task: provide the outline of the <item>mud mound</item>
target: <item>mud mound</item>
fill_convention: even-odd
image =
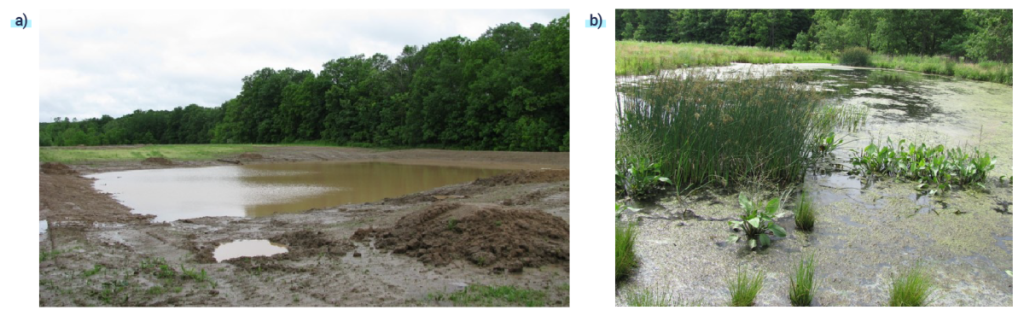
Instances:
[[[238,156],[239,159],[245,159],[256,160],[263,159],[262,155],[257,153],[245,152],[247,153],[243,153]]]
[[[162,157],[150,157],[145,159],[141,162],[144,164],[148,164],[165,165],[165,166],[174,164],[172,162],[172,161]]]
[[[523,170],[519,171],[477,180],[472,183],[476,185],[492,186],[544,182],[550,182],[565,181],[569,180],[569,170]]]
[[[353,240],[363,240],[368,237],[376,237],[375,247],[388,249],[415,257],[423,263],[443,266],[456,259],[463,259],[479,266],[493,266],[496,271],[507,270],[511,272],[521,272],[523,267],[536,267],[548,264],[569,264],[569,225],[562,219],[538,210],[520,210],[489,207],[480,209],[456,204],[437,204],[401,218],[391,229],[360,229],[352,236]]]
[[[41,165],[40,169],[43,173],[51,175],[76,175],[79,173],[72,169],[68,166],[61,163],[52,163],[48,162]]]
[[[337,241],[329,237],[321,231],[300,230],[302,231],[289,232],[268,239],[272,242],[283,244],[287,246],[288,252],[283,257],[303,257],[313,255],[317,255],[322,253],[336,255],[343,255],[356,248],[351,241],[347,240]]]

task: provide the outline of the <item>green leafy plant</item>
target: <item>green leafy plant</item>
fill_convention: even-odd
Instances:
[[[811,305],[816,287],[814,280],[815,266],[815,257],[813,253],[800,260],[796,268],[794,274],[790,276],[790,281],[789,298],[793,306],[809,306]]]
[[[661,163],[653,162],[649,159],[637,156],[626,157],[623,162],[616,168],[616,179],[617,187],[621,188],[627,195],[635,200],[648,200],[655,197],[664,184],[672,184],[670,179],[661,175]]]
[[[616,253],[615,260],[616,281],[620,280],[628,276],[630,272],[638,266],[635,250],[635,243],[637,238],[638,232],[637,228],[634,222],[617,223],[615,237],[616,238],[615,249]]]
[[[729,221],[728,223],[733,230],[742,231],[751,249],[770,246],[771,242],[769,233],[781,238],[786,237],[786,232],[784,228],[775,224],[774,219],[776,218],[780,203],[778,198],[774,198],[765,203],[752,203],[746,196],[741,193],[739,197],[740,204],[743,211],[739,221]],[[738,242],[741,236],[736,233],[730,237],[730,242]]]
[[[996,162],[995,157],[975,149],[973,154],[962,148],[954,148],[948,149],[941,145],[930,147],[923,143],[919,145],[902,140],[895,144],[890,137],[885,144],[873,142],[859,152],[855,152],[850,162],[856,168],[855,172],[897,177],[918,182],[918,188],[933,193],[949,190],[955,187],[978,187],[983,188],[989,172],[994,169]]]
[[[731,297],[731,306],[753,306],[756,297],[762,287],[763,283],[764,275],[763,271],[759,271],[758,273],[751,275],[745,270],[741,270],[735,279],[729,281],[729,286],[728,287]]]
[[[915,263],[914,265],[899,272],[893,280],[890,290],[890,295],[889,306],[926,306],[929,302],[929,298],[934,290],[930,277],[925,274],[920,263]]]
[[[807,197],[806,193],[801,193],[800,199],[794,212],[794,219],[796,224],[796,228],[805,231],[812,231],[816,220],[816,209],[811,205],[811,201]]]

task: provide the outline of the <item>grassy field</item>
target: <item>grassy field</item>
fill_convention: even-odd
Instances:
[[[108,161],[139,160],[152,157],[161,157],[174,160],[189,160],[212,159],[255,150],[255,145],[194,144],[190,145],[159,145],[137,146],[116,146],[100,148],[88,147],[39,147],[39,162],[82,163]]]
[[[761,48],[691,43],[674,44],[670,43],[659,43],[628,41],[618,41],[616,45],[616,75],[639,75],[654,74],[659,70],[698,66],[721,66],[736,62],[760,64],[771,63],[835,63],[837,59],[833,55],[794,50],[774,51]]]
[[[700,66],[720,66],[735,62],[760,64],[771,63],[839,63],[839,56],[835,54],[794,50],[781,51],[755,47],[735,46],[692,43],[658,43],[627,41],[618,41],[616,45],[616,75],[642,75],[655,74],[658,70]],[[892,56],[875,53],[868,58],[871,67],[912,71],[949,76],[974,80],[987,81],[1012,85],[1012,64],[996,62],[967,63],[939,56],[920,56],[914,55]]]

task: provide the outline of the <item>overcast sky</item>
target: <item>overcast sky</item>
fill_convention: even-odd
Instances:
[[[546,24],[556,18],[567,14],[569,10],[407,10],[323,10],[319,11],[97,11],[44,11],[40,15],[40,49],[40,122],[50,122],[56,117],[89,118],[104,115],[119,117],[139,109],[169,109],[194,103],[206,107],[216,107],[239,93],[243,77],[265,67],[320,71],[323,63],[333,59],[361,54],[383,53],[394,59],[405,45],[422,45],[452,36],[461,35],[474,40],[492,26],[515,21],[526,26],[535,23]]]

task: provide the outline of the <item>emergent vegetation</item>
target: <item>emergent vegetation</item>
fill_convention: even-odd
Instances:
[[[638,195],[638,186],[637,181],[648,179],[644,183],[658,183],[657,178],[665,175],[678,189],[712,183],[727,185],[735,180],[772,181],[782,184],[802,181],[804,172],[812,162],[812,152],[820,152],[820,144],[839,126],[862,123],[863,112],[845,110],[838,106],[823,104],[823,95],[812,89],[798,88],[791,74],[749,79],[721,81],[715,79],[716,73],[692,71],[683,76],[659,78],[624,84],[618,88],[621,94],[617,99],[618,122],[616,159],[619,187],[633,184],[632,194]],[[632,175],[630,171],[645,170],[643,174]],[[649,169],[660,166],[660,171]]]
[[[737,279],[730,280],[728,288],[731,296],[731,306],[753,306],[757,295],[762,287],[764,276],[763,271],[760,271],[753,275],[748,274],[746,270],[740,270],[736,278]]]
[[[638,265],[634,248],[637,236],[639,232],[634,222],[631,221],[626,223],[616,223],[615,242],[615,271],[616,282],[629,275]]]
[[[769,232],[774,236],[782,238],[786,237],[786,232],[784,228],[774,223],[780,203],[779,198],[774,198],[765,203],[752,203],[745,195],[741,193],[739,199],[743,212],[740,217],[740,221],[728,221],[730,227],[735,230],[741,230],[748,241],[748,244],[751,249],[770,246],[771,242]],[[741,235],[735,234],[730,237],[730,241],[735,243],[740,240]]]
[[[815,264],[814,254],[813,253],[800,260],[796,268],[794,274],[790,276],[789,298],[793,306],[810,306],[812,302],[816,288],[814,280]]]
[[[974,186],[983,188],[989,172],[995,167],[996,159],[987,153],[983,155],[976,148],[972,155],[968,150],[957,147],[947,149],[941,145],[930,147],[923,143],[916,145],[903,140],[894,145],[890,138],[886,144],[872,142],[863,150],[855,153],[850,162],[857,168],[856,172],[898,177],[907,180],[919,182],[918,189],[930,190],[930,194],[958,187],[964,188]]]
[[[212,109],[194,104],[168,111],[140,110],[116,119],[108,115],[79,121],[57,117],[53,123],[40,123],[40,146],[143,144],[256,143],[266,144],[303,142],[384,147],[438,147],[494,150],[569,151],[569,23],[566,15],[545,25],[536,24],[525,27],[516,23],[503,24],[490,29],[476,40],[455,36],[419,47],[407,46],[394,60],[383,54],[350,56],[327,61],[319,74],[306,70],[263,68],[242,79],[242,88],[237,96]]]
[[[893,280],[890,290],[890,295],[889,306],[923,306],[927,305],[929,301],[929,297],[934,291],[930,277],[924,273],[920,263],[915,263],[913,266],[899,272]]]
[[[811,205],[811,201],[807,197],[806,193],[801,194],[801,195],[796,208],[794,211],[794,219],[796,224],[796,228],[805,231],[812,231],[816,220],[816,209]]]

